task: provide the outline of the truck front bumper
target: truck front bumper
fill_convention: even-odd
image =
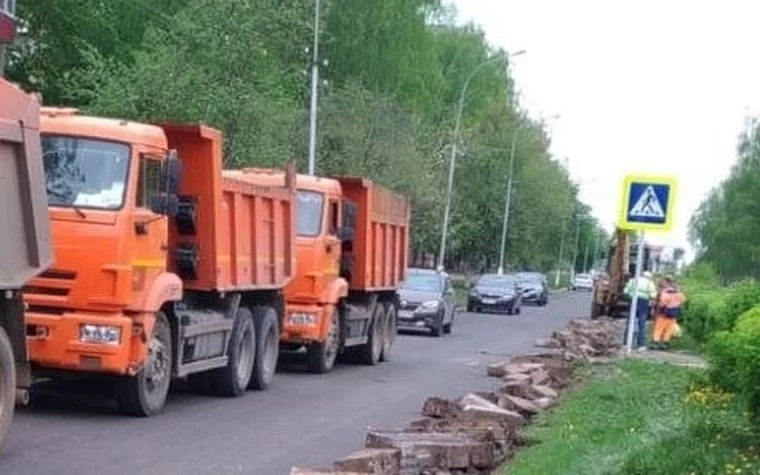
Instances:
[[[100,313],[96,314],[77,312],[66,312],[58,315],[30,312],[26,312],[27,344],[30,361],[43,367],[67,370],[117,374],[130,374],[136,372],[131,362],[131,356],[132,320],[120,313]],[[112,335],[118,334],[118,340],[109,342],[99,342],[87,341],[93,329],[105,331]]]

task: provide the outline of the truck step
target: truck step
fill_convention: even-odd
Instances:
[[[226,366],[228,362],[228,355],[221,356],[178,365],[177,370],[177,377],[183,377],[192,374]]]

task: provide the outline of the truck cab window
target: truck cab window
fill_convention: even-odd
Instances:
[[[150,201],[152,196],[157,196],[160,192],[161,166],[161,162],[159,159],[141,155],[140,159],[136,200],[136,206],[143,208],[150,208]]]
[[[322,193],[302,190],[297,192],[296,215],[296,227],[298,236],[309,237],[316,237],[321,233],[324,201],[324,196]]]

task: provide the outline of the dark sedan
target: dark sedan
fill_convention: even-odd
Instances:
[[[479,277],[470,290],[468,295],[467,308],[468,312],[480,312],[484,310],[490,310],[511,315],[520,313],[522,304],[522,295],[518,288],[518,282],[516,276],[512,275],[487,274]]]
[[[518,285],[522,293],[523,302],[528,302],[536,304],[540,306],[544,306],[548,303],[549,293],[546,277],[542,274],[537,272],[522,272],[517,273]]]
[[[456,313],[454,293],[450,277],[446,273],[427,269],[410,268],[407,272],[407,277],[398,291],[400,303],[398,318],[399,327],[424,328],[429,328],[433,336],[439,337],[444,333],[451,333]]]

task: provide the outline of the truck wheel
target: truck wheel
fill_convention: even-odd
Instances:
[[[385,320],[385,326],[382,351],[380,357],[380,361],[388,361],[389,359],[391,347],[395,341],[397,333],[397,310],[396,306],[392,301],[386,305]]]
[[[14,358],[10,341],[4,329],[0,326],[0,446],[1,446],[10,426],[13,417],[15,406],[15,398],[16,378]]]
[[[173,355],[171,337],[171,331],[168,319],[164,312],[158,311],[156,315],[154,330],[148,345],[148,354],[142,369],[135,376],[126,378],[121,382],[117,396],[117,400],[120,410],[125,414],[142,417],[146,417],[158,413],[163,409],[168,393],[171,380]]]
[[[335,364],[340,344],[340,330],[339,313],[337,308],[335,308],[331,317],[328,332],[327,338],[325,342],[312,342],[309,346],[307,352],[307,365],[312,372],[319,374],[323,374],[332,370]]]
[[[272,382],[276,369],[279,353],[279,334],[277,313],[274,308],[267,306],[259,306],[252,309],[253,312],[255,331],[257,338],[255,361],[251,378],[248,388],[258,390],[265,390]]]
[[[218,395],[226,397],[238,397],[244,394],[251,379],[256,353],[256,333],[251,312],[248,308],[240,307],[237,312],[228,348],[228,365],[213,371],[214,391]]]
[[[375,306],[373,314],[371,319],[367,342],[363,345],[359,347],[359,358],[362,363],[368,365],[376,365],[379,361],[382,350],[383,340],[382,329],[381,325],[384,313],[383,306],[378,302]]]

